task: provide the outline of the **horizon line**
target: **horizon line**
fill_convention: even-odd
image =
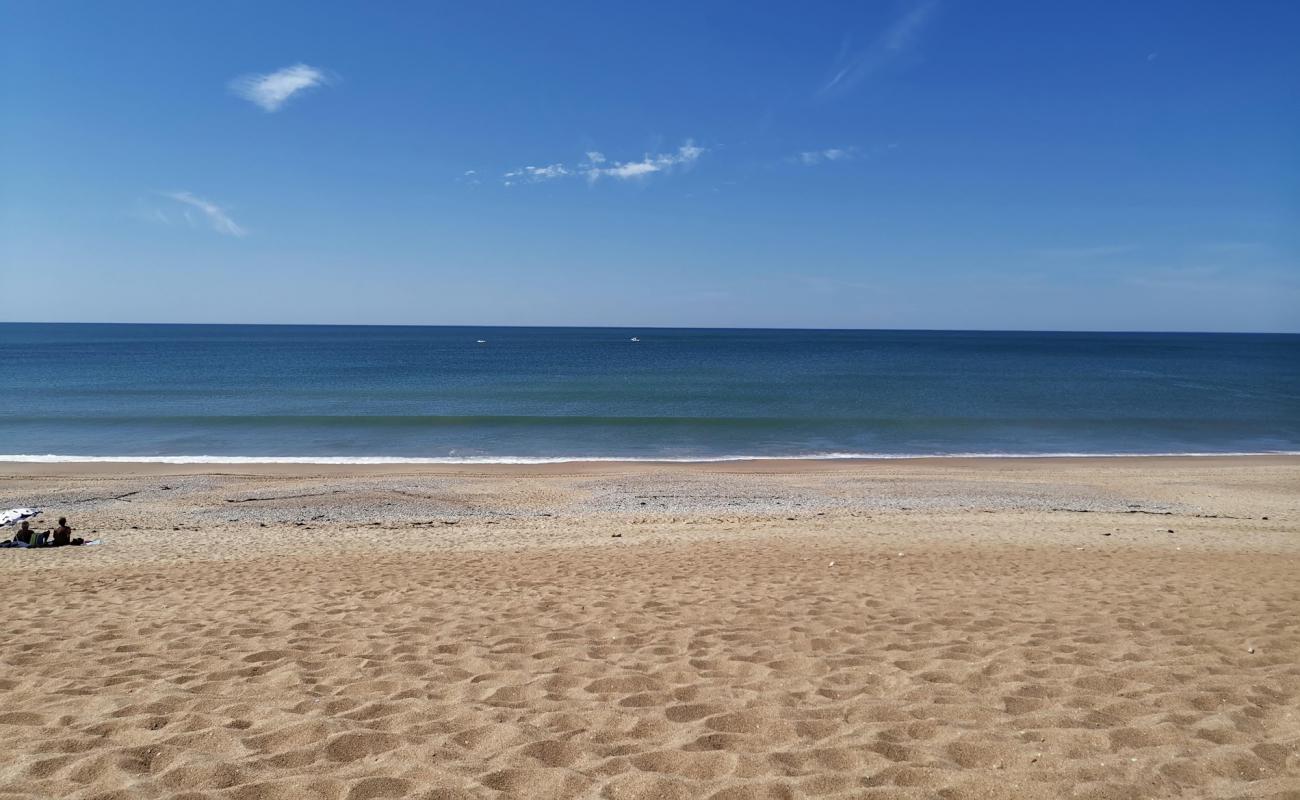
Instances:
[[[278,328],[305,327],[336,328],[466,328],[537,329],[583,329],[635,331],[640,330],[763,331],[966,333],[1041,333],[1064,334],[1095,333],[1126,334],[1223,335],[1259,335],[1300,336],[1300,330],[1173,330],[1110,328],[1072,329],[998,328],[861,327],[755,326],[714,326],[650,324],[642,325],[524,324],[486,323],[373,323],[197,322],[0,320],[0,325],[40,325],[44,326],[77,325],[125,326],[254,327]]]

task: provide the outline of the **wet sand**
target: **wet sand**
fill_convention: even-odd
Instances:
[[[377,467],[0,464],[3,505],[36,505],[105,542],[101,547],[0,552],[0,570],[9,609],[0,648],[0,797],[285,798],[475,797],[1298,798],[1300,786],[1300,458],[962,460],[558,465],[539,467]]]

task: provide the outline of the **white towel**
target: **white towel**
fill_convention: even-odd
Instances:
[[[23,508],[15,508],[0,512],[0,527],[5,527],[36,516],[41,512],[37,509]]]

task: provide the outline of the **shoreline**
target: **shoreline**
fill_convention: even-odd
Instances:
[[[1250,465],[1300,466],[1300,452],[1273,453],[1174,453],[1166,454],[956,455],[809,457],[745,457],[695,460],[588,458],[537,461],[325,460],[269,457],[265,460],[190,460],[186,457],[58,457],[58,461],[35,457],[0,456],[0,477],[28,477],[159,475],[342,475],[503,475],[604,474],[630,471],[739,472],[786,473],[825,472],[864,469],[872,471],[924,467],[971,469],[1032,469],[1046,467],[1163,465],[1167,466]]]
[[[833,537],[880,533],[915,541],[976,539],[986,546],[1002,541],[1030,547],[1053,542],[1060,531],[1142,532],[1125,543],[1192,544],[1184,532],[1197,531],[1196,547],[1296,548],[1300,506],[1293,487],[1300,484],[1300,457],[1295,456],[1193,457],[710,462],[706,463],[594,462],[530,465],[380,465],[82,463],[0,464],[0,483],[10,505],[40,509],[49,519],[67,515],[75,529],[111,543],[92,556],[64,552],[42,562],[74,564],[207,559],[296,553],[390,549],[432,553],[466,549],[541,548],[715,539],[730,540],[796,533]],[[21,568],[22,561],[0,557],[5,566]]]

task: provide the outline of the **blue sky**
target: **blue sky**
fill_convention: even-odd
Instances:
[[[1300,4],[1289,2],[990,2],[926,0],[811,4],[695,3],[127,3],[1,2],[0,273],[8,320],[1300,331]]]

